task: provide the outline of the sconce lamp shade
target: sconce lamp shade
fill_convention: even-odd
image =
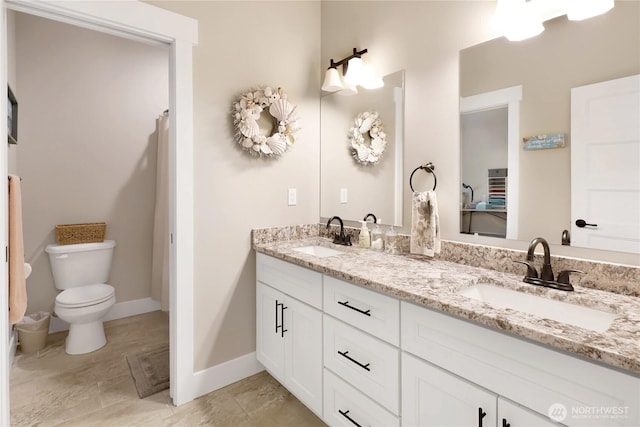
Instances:
[[[369,65],[365,64],[362,70],[362,78],[359,83],[363,88],[368,89],[376,89],[380,88],[384,86],[384,82],[381,77],[376,75],[373,68]]]
[[[356,85],[362,80],[363,70],[363,63],[362,58],[358,57],[354,57],[348,61],[347,70],[344,79],[345,83]]]
[[[519,41],[539,35],[545,29],[539,18],[531,14],[527,13],[525,0],[498,0],[495,13],[493,20],[493,26],[506,37],[509,41]]]
[[[568,19],[577,21],[587,19],[605,13],[614,7],[614,0],[572,0],[568,1],[567,14]]]
[[[356,85],[348,82],[347,82],[345,78],[344,85],[344,89],[341,90],[337,92],[340,95],[345,96],[349,96],[356,95],[358,92]]]
[[[337,68],[332,67],[332,68],[327,69],[322,87],[323,91],[331,92],[335,92],[343,89],[344,87],[340,74]]]
[[[534,37],[538,35],[544,31],[544,27],[542,23],[533,19],[527,18],[518,23],[514,23],[508,27],[505,31],[505,36],[508,40],[513,41],[519,41]]]

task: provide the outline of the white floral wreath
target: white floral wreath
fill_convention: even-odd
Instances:
[[[353,122],[353,124],[349,131],[349,139],[351,147],[351,153],[355,160],[362,164],[367,165],[369,164],[374,165],[381,159],[386,147],[386,135],[381,121],[379,115],[376,111],[370,110],[357,115]],[[370,138],[370,142],[368,145],[364,135],[368,133]]]
[[[234,103],[232,112],[236,141],[247,151],[254,155],[262,157],[275,157],[285,152],[294,142],[294,133],[298,131],[297,118],[294,114],[296,107],[288,101],[287,96],[279,87],[276,91],[268,86],[263,86],[240,95]],[[265,108],[273,119],[274,123],[274,131],[272,135],[266,136],[262,134],[258,121]]]

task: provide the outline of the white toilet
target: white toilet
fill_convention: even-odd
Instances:
[[[115,241],[107,240],[101,243],[93,243],[62,245],[49,245],[44,249],[48,253],[56,288],[63,291],[56,296],[54,311],[57,316],[70,324],[69,334],[66,340],[66,354],[82,354],[94,351],[104,346],[106,342],[102,320],[115,302],[115,292],[113,287],[105,283],[109,276],[113,252],[116,245]]]

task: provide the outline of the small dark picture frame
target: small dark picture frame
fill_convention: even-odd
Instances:
[[[18,118],[18,104],[16,99],[10,87],[8,87],[7,115],[7,123],[8,143],[13,144],[17,144]]]

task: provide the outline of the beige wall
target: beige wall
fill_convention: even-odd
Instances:
[[[255,256],[250,244],[251,228],[317,222],[319,210],[319,174],[320,8],[319,2],[152,2],[152,4],[197,19],[199,23],[199,43],[194,49],[195,203],[195,276],[194,337],[195,369],[200,370],[255,351]],[[297,133],[295,144],[278,159],[258,159],[241,150],[234,140],[230,108],[237,96],[260,84],[280,86],[296,106],[302,130]],[[297,188],[297,206],[287,206],[287,188]]]
[[[640,73],[640,2],[617,2],[616,7],[604,15],[579,22],[569,21],[563,16],[545,23],[545,30],[541,35],[520,43],[512,43],[502,37],[461,52],[461,96],[468,96],[517,85],[523,85],[520,120],[520,137],[551,133],[563,133],[567,135],[567,144],[565,148],[542,150],[520,150],[520,196],[518,239],[527,241],[537,236],[544,236],[551,243],[560,244],[562,231],[571,228],[570,88],[628,76]]]
[[[29,305],[27,311],[52,310],[56,292],[44,246],[55,241],[55,224],[102,221],[107,223],[107,238],[117,242],[109,283],[115,287],[117,302],[150,297],[152,229],[155,195],[155,120],[168,105],[168,50],[19,13],[16,21],[17,35],[16,65],[20,84],[20,119],[18,171],[22,177],[25,256],[35,269],[27,282]]]

